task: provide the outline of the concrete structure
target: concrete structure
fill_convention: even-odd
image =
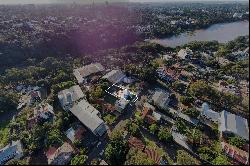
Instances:
[[[59,101],[64,110],[68,110],[73,106],[74,102],[78,101],[80,99],[84,98],[85,96],[82,91],[79,85],[74,85],[76,86],[73,86],[68,89],[63,90],[58,93],[58,95]]]
[[[23,148],[22,144],[19,139],[18,141],[12,141],[12,143],[1,149],[0,150],[0,165],[6,164],[4,163],[14,158],[16,159],[20,159],[23,155]]]
[[[103,79],[107,79],[109,81],[114,84],[119,82],[124,78],[126,77],[124,73],[120,70],[113,70],[111,71],[102,77]]]
[[[228,112],[224,110],[224,111],[221,112],[221,114],[219,126],[219,131],[222,133],[232,133],[240,137],[241,137],[246,140],[249,141],[249,129],[247,119],[241,117],[234,114]]]
[[[74,152],[74,149],[73,148],[69,143],[65,142],[62,146],[57,149],[58,150],[53,151],[53,153],[49,154],[47,152],[48,164],[51,165],[64,165],[68,164],[72,157]]]
[[[162,109],[166,109],[168,108],[169,98],[170,94],[168,92],[161,90],[156,90],[152,98],[154,105],[155,105],[160,108]]]
[[[87,65],[77,69],[74,69],[73,73],[77,80],[79,84],[83,83],[85,79],[93,74],[98,73],[104,71],[104,67],[99,63],[94,63]]]
[[[106,127],[103,120],[102,119],[98,117],[99,111],[97,110],[85,100],[84,99],[75,104],[73,106],[70,110],[70,112],[74,114],[82,123],[83,124],[91,131],[96,135],[98,136],[102,136],[106,131]]]

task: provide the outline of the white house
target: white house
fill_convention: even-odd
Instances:
[[[249,129],[247,119],[241,117],[234,114],[228,112],[224,110],[224,111],[221,112],[221,114],[219,126],[219,130],[221,133],[222,135],[223,131],[225,133],[232,133],[248,141],[249,141]]]
[[[83,99],[77,103],[76,102],[70,110],[70,112],[74,114],[81,122],[84,125],[94,134],[98,136],[102,136],[106,131],[106,127],[104,121],[98,116],[99,112],[98,110],[97,110],[85,100]]]
[[[4,165],[7,161],[14,158],[19,159],[22,157],[23,157],[23,148],[22,144],[19,139],[18,141],[12,141],[12,143],[1,149],[0,150],[0,165]]]

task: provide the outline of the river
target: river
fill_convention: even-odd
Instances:
[[[239,36],[242,36],[249,35],[249,21],[237,21],[239,22],[227,23],[223,23],[211,25],[211,26],[205,29],[201,29],[193,31],[192,33],[188,32],[182,33],[179,35],[166,38],[162,39],[155,39],[151,40],[151,42],[155,42],[165,46],[174,47],[183,45],[188,43],[192,41],[210,41],[215,40],[221,43],[225,43],[229,41],[233,40]]]

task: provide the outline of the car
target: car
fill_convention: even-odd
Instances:
[[[98,154],[101,156],[104,154],[104,150],[103,150]]]
[[[98,142],[97,147],[98,148],[101,144],[103,142]]]

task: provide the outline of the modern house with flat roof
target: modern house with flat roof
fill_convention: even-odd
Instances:
[[[99,112],[98,110],[97,110],[85,100],[83,99],[77,103],[76,102],[70,110],[70,112],[74,114],[81,122],[83,124],[91,131],[96,135],[98,136],[102,136],[105,132],[106,134],[106,127],[104,121],[98,116]]]
[[[224,111],[221,112],[221,114],[219,126],[219,132],[220,130],[221,134],[223,133],[232,133],[248,141],[249,141],[249,129],[247,119],[241,117],[234,114],[228,112],[224,110]]]
[[[73,106],[74,102],[75,102],[85,97],[85,96],[82,91],[79,85],[74,85],[76,86],[73,86],[68,89],[63,90],[58,93],[58,95],[59,101],[64,110],[68,110]]]
[[[12,141],[12,143],[1,149],[0,150],[0,165],[4,165],[5,163],[6,162],[14,158],[19,159],[23,156],[23,148],[22,144],[20,140],[16,141]]]
[[[99,63],[92,63],[90,64],[77,69],[74,69],[73,73],[77,80],[79,84],[83,83],[85,79],[93,74],[94,74],[104,71],[104,67]]]

